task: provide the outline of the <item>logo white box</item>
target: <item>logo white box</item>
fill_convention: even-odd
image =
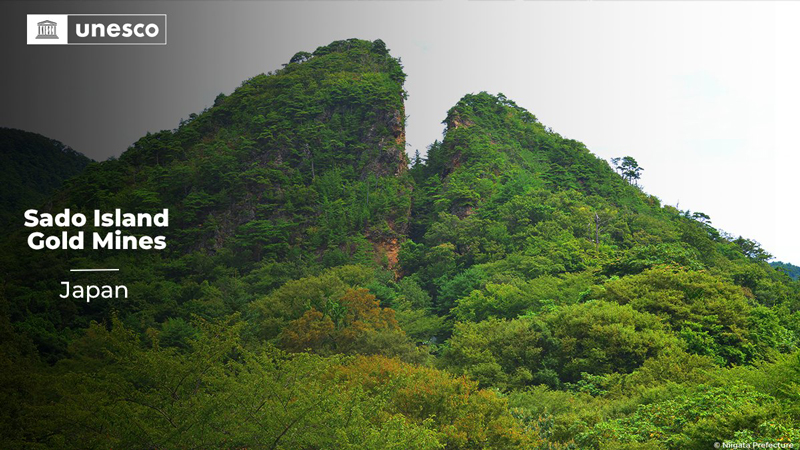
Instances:
[[[49,14],[28,14],[26,30],[27,32],[27,45],[66,45],[68,42],[68,15],[64,14],[59,15]]]

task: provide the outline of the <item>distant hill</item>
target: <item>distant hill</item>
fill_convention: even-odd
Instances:
[[[60,142],[35,133],[9,128],[0,128],[0,185],[4,186],[0,192],[0,229],[16,222],[22,222],[22,211],[31,208],[37,208],[66,180],[79,174],[92,160]]]
[[[800,279],[800,267],[793,264],[779,261],[775,261],[770,263],[771,266],[775,268],[783,271],[793,279],[796,280]]]

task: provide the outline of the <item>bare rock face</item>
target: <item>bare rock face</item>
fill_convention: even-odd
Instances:
[[[365,167],[362,173],[362,178],[372,174],[379,176],[397,176],[406,172],[408,168],[409,162],[405,149],[406,145],[404,121],[404,106],[398,110],[386,112],[382,121],[384,126],[391,132],[381,138],[378,143],[378,156],[370,161]]]

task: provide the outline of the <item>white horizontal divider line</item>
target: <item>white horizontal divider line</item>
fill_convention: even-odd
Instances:
[[[97,269],[70,269],[71,272],[105,272],[114,271],[118,271],[121,269],[105,268],[101,268]]]

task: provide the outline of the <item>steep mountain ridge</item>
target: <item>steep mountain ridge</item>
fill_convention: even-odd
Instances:
[[[210,108],[183,121],[178,128],[143,136],[117,159],[90,166],[55,196],[46,211],[56,213],[68,207],[74,212],[113,211],[156,213],[169,208],[170,227],[164,231],[168,245],[165,251],[65,251],[31,252],[24,240],[30,230],[12,235],[2,263],[6,279],[15,281],[6,293],[15,320],[53,323],[47,332],[33,340],[51,349],[65,349],[62,334],[74,325],[84,326],[92,319],[102,319],[115,310],[140,314],[143,309],[158,308],[157,317],[169,317],[178,303],[206,295],[174,288],[190,279],[206,280],[258,272],[260,288],[248,294],[236,293],[236,298],[246,298],[308,272],[348,262],[392,264],[397,245],[409,223],[411,183],[405,151],[403,70],[401,64],[389,54],[382,41],[371,42],[352,39],[334,42],[311,53],[300,52],[282,69],[248,79],[230,95],[220,94]],[[55,312],[43,298],[58,298],[59,281],[72,267],[137,267],[123,271],[113,280],[135,286],[131,298],[82,306],[70,303]],[[210,292],[209,303],[195,311],[213,316],[240,309],[236,299],[221,306]],[[72,276],[74,283],[98,278]],[[127,234],[147,233],[148,230],[123,230]],[[209,267],[224,267],[223,272],[210,273]],[[41,290],[33,295],[31,285]]]
[[[445,122],[445,139],[431,146],[426,163],[427,168],[425,176],[438,175],[442,180],[446,194],[451,200],[453,208],[467,208],[482,200],[487,200],[495,193],[493,189],[502,183],[502,175],[508,176],[509,171],[516,173],[522,171],[535,177],[540,186],[554,191],[575,190],[588,195],[597,195],[629,202],[639,207],[647,197],[621,180],[607,164],[590,153],[582,143],[562,137],[539,122],[534,115],[501,94],[494,96],[483,92],[478,94],[468,94],[449,110]],[[461,178],[468,178],[483,186],[462,186]]]
[[[712,227],[705,214],[680,211],[670,206],[662,206],[656,197],[648,195],[616,173],[607,162],[596,157],[580,142],[564,138],[543,126],[532,114],[501,95],[495,96],[485,93],[465,95],[447,114],[444,140],[431,145],[425,164],[418,164],[412,171],[419,189],[425,190],[425,194],[416,196],[413,239],[422,243],[433,229],[440,229],[443,219],[468,227],[470,221],[492,220],[510,234],[505,242],[494,242],[506,250],[500,257],[514,251],[521,251],[536,241],[562,240],[569,234],[576,252],[573,259],[582,260],[581,267],[603,267],[606,274],[626,275],[661,262],[728,271],[750,259],[758,260],[757,251],[751,251],[752,242],[722,235]],[[643,248],[655,258],[650,264],[637,267],[623,267]]]
[[[304,192],[297,185],[311,186],[339,173],[346,180],[366,185],[370,176],[378,178],[401,174],[407,166],[404,137],[403,74],[399,63],[389,55],[382,43],[348,40],[321,47],[312,54],[301,52],[287,65],[273,74],[256,76],[246,81],[230,96],[219,95],[211,108],[198,115],[193,114],[173,132],[167,131],[142,138],[120,157],[118,167],[105,168],[122,175],[114,188],[121,191],[129,188],[121,184],[126,178],[137,184],[137,170],[147,170],[147,186],[160,203],[174,207],[179,227],[199,226],[207,214],[228,203],[221,214],[214,214],[216,229],[230,236],[234,228],[255,219],[292,221],[280,205],[315,200],[319,192]],[[160,188],[164,186],[182,185],[182,191],[174,192]],[[365,226],[380,224],[380,220],[363,217]],[[392,218],[396,224],[406,220],[400,215]],[[214,246],[218,246],[222,236],[214,235]],[[148,204],[133,204],[138,208]]]

